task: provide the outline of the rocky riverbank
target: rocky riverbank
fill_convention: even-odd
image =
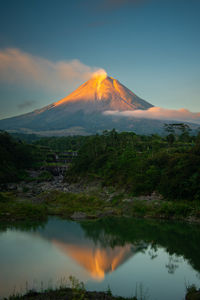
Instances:
[[[88,183],[83,180],[77,183],[73,183],[65,182],[62,174],[54,175],[46,170],[33,171],[28,171],[28,180],[10,184],[3,186],[0,195],[0,219],[14,221],[20,219],[28,219],[31,215],[31,219],[38,219],[47,217],[49,215],[57,215],[66,218],[77,220],[96,218],[101,218],[109,216],[120,216],[165,219],[178,220],[190,222],[200,222],[200,205],[192,202],[184,202],[166,201],[158,194],[154,192],[150,195],[137,196],[130,195],[126,190],[116,190],[112,187],[102,187],[100,181],[95,181]]]
[[[123,202],[132,202],[134,198],[134,200],[143,201],[158,201],[162,200],[162,196],[154,192],[150,195],[146,195],[135,197],[131,197],[125,190],[117,190],[113,187],[102,187],[100,181],[86,182],[83,180],[78,181],[80,182],[72,183],[66,182],[64,179],[63,170],[61,169],[58,170],[57,167],[51,167],[51,173],[49,168],[38,170],[32,170],[27,171],[28,176],[28,180],[17,183],[11,183],[5,184],[0,187],[0,192],[14,192],[18,196],[30,198],[35,198],[39,195],[44,192],[58,191],[61,192],[78,194],[83,193],[83,194],[96,195],[102,199],[108,202],[112,200],[114,196],[115,197],[120,195],[120,198],[123,198]]]
[[[57,168],[52,168],[50,173],[47,169],[37,170],[36,172],[35,170],[27,171],[28,176],[28,180],[17,183],[10,183],[2,185],[0,191],[15,192],[19,196],[24,196],[28,197],[33,198],[42,193],[48,191],[55,191],[75,193],[89,193],[96,190],[100,188],[100,182],[94,182],[91,184],[87,184],[87,186],[84,182],[74,183],[69,183],[64,180],[64,176],[62,172],[57,173]],[[107,194],[106,190],[103,194]]]

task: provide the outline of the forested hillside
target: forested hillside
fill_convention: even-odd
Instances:
[[[74,151],[79,150],[80,148],[84,143],[86,139],[86,137],[82,136],[68,136],[66,137],[43,137],[34,142],[34,145],[45,146],[46,146],[55,151],[59,151],[62,152],[71,150]]]
[[[119,133],[114,130],[110,131],[105,131],[100,135],[86,136],[62,137],[58,138],[54,137],[40,139],[30,144],[15,139],[5,132],[1,132],[0,137],[0,180],[2,183],[16,181],[26,177],[25,170],[29,168],[33,168],[38,166],[38,162],[46,163],[47,159],[41,156],[50,153],[74,150],[78,151],[78,156],[73,161],[66,175],[65,180],[71,182],[86,180],[86,185],[89,180],[98,180],[104,185],[118,188],[122,188],[129,193],[136,196],[141,195],[148,195],[155,191],[159,193],[165,198],[171,200],[188,200],[186,201],[200,200],[200,133],[196,136],[191,136],[188,127],[183,124],[171,124],[166,127],[167,136],[163,137],[156,135],[147,136],[143,135],[137,135],[131,132],[125,132]]]
[[[0,183],[5,183],[9,182],[18,181],[26,176],[25,169],[34,167],[39,157],[39,153],[36,148],[20,140],[16,140],[7,133],[2,131],[0,134]]]
[[[67,174],[67,180],[79,180],[80,178],[95,179],[101,180],[104,185],[112,185],[118,187],[123,187],[134,195],[140,195],[149,194],[155,191],[160,193],[166,198],[170,199],[191,200],[200,200],[200,134],[196,137],[189,136],[188,130],[182,130],[182,133],[178,135],[174,132],[170,131],[168,127],[169,134],[164,138],[157,135],[147,136],[142,136],[126,132],[118,133],[114,130],[106,132],[102,135],[98,135],[87,137],[84,144],[80,149],[78,157],[74,162]]]

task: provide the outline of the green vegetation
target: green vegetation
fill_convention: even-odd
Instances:
[[[190,285],[186,287],[186,298],[184,299],[189,300],[199,300],[200,298],[200,289],[199,289],[194,285]]]
[[[4,298],[4,300],[18,300],[22,299],[33,300],[63,300],[67,299],[76,300],[90,300],[88,299],[95,300],[143,300],[147,299],[141,294],[141,296],[137,297],[135,296],[130,298],[126,298],[118,296],[113,296],[111,291],[109,287],[106,292],[96,292],[86,291],[84,284],[78,280],[78,279],[73,276],[69,276],[69,283],[67,287],[62,285],[56,289],[48,288],[47,290],[43,290],[43,287],[41,292],[38,292],[34,290],[26,291],[28,292],[24,295],[19,295],[21,294],[11,296],[8,298]]]
[[[180,248],[177,244],[177,235],[184,235],[181,251],[188,260],[193,252],[192,262],[196,269],[200,269],[198,257],[199,247],[194,241],[199,234],[199,228],[196,230],[184,229],[181,223],[176,233],[170,229],[170,224],[160,231],[161,223],[151,223],[144,233],[144,227],[140,221],[127,218],[121,221],[120,216],[147,218],[200,221],[200,133],[196,136],[191,136],[189,128],[183,124],[167,124],[166,129],[167,134],[164,138],[157,135],[143,136],[127,132],[118,133],[114,130],[105,132],[101,135],[82,137],[44,138],[38,140],[33,136],[34,144],[29,144],[13,138],[5,132],[0,132],[0,183],[17,182],[21,180],[28,181],[34,180],[39,183],[52,180],[53,176],[49,171],[44,171],[33,179],[28,176],[27,169],[36,169],[43,165],[54,166],[53,151],[75,151],[79,150],[78,157],[74,159],[66,175],[65,180],[72,184],[76,182],[81,182],[87,185],[88,181],[101,183],[100,191],[69,193],[58,191],[50,191],[28,196],[28,187],[24,187],[20,195],[17,191],[11,192],[0,192],[0,221],[3,221],[0,228],[4,228],[4,221],[18,222],[23,221],[46,221],[49,215],[56,215],[64,218],[85,219],[99,219],[99,226],[104,228],[105,232],[114,235],[113,245],[127,241],[140,240],[140,230],[145,242],[154,241],[156,237],[151,233],[156,231],[158,235],[158,243],[169,248],[170,253],[178,253]],[[8,299],[64,299],[69,296],[73,299],[125,299],[112,296],[110,289],[105,293],[87,292],[82,283],[71,277],[71,288],[61,287],[56,290],[48,290],[41,293],[31,291],[23,296],[13,296]],[[87,235],[98,239],[98,233],[91,222],[82,222]],[[192,299],[192,295],[200,292],[193,286],[187,289],[187,299]],[[113,227],[110,216],[117,216],[119,220],[119,226]],[[190,240],[193,248],[189,250]],[[138,224],[131,226],[133,221]],[[103,244],[107,243],[104,236]],[[122,238],[119,232],[123,231]],[[103,194],[106,190],[107,196]]]
[[[1,132],[0,135],[0,183],[5,183],[11,181],[16,181],[21,179],[24,175],[24,169],[30,167],[32,164],[32,157],[30,147],[28,145],[15,141],[11,136],[4,132]]]
[[[58,215],[64,217],[70,217],[73,213],[78,211],[86,213],[89,217],[96,217],[96,213],[104,208],[105,204],[102,200],[96,197],[91,195],[81,194],[66,193],[57,191],[52,191],[54,192],[47,192],[42,194],[41,196],[44,202],[48,208],[48,211],[50,215]]]
[[[4,300],[22,300],[20,299],[29,300],[63,300],[67,299],[76,300],[128,300],[143,300],[146,298],[135,298],[137,297],[130,298],[126,298],[118,296],[114,296],[109,294],[106,293],[108,292],[93,292],[83,291],[76,288],[61,288],[63,287],[56,289],[55,290],[51,289],[46,290],[42,292],[30,291],[27,294],[23,295],[10,296],[9,298],[4,298]]]
[[[15,140],[22,141],[28,143],[33,143],[33,142],[38,140],[41,139],[41,136],[34,134],[28,134],[16,132],[14,133],[10,133],[10,134]]]
[[[37,145],[30,145],[23,142],[17,141],[5,132],[0,133],[0,182],[5,183],[23,180],[27,182],[32,181],[40,183],[54,179],[50,169],[45,170],[32,179],[25,171],[29,168],[37,168],[43,166],[53,167],[56,163],[53,159],[53,152],[49,145],[63,149],[70,147],[74,150],[80,149],[77,157],[73,159],[72,164],[67,173],[65,179],[70,183],[78,182],[87,186],[89,181],[100,183],[101,187],[90,193],[86,188],[83,194],[79,190],[75,193],[65,193],[61,191],[52,191],[30,196],[28,185],[23,187],[21,194],[16,192],[9,196],[13,199],[5,202],[5,194],[0,195],[1,214],[0,220],[9,215],[8,219],[23,219],[23,215],[32,220],[35,211],[36,218],[38,206],[38,219],[43,215],[59,215],[63,217],[70,217],[76,212],[84,213],[89,218],[96,218],[108,215],[159,218],[196,220],[200,218],[200,134],[191,137],[188,126],[181,124],[166,124],[167,136],[161,137],[157,135],[143,136],[126,132],[118,133],[114,130],[105,132],[101,135],[82,137],[45,138],[37,141]],[[29,212],[26,216],[26,208]]]
[[[48,215],[55,215],[63,218],[86,219],[91,219],[102,218],[108,216],[123,216],[144,218],[143,217],[162,219],[170,219],[179,220],[198,221],[200,217],[200,204],[196,202],[175,202],[160,200],[144,200],[134,197],[126,199],[120,195],[109,196],[109,198],[103,198],[96,190],[92,193],[69,193],[58,191],[46,191],[32,198],[26,197],[26,193],[24,193],[23,200],[21,196],[17,196],[14,192],[0,193],[0,220],[9,220],[13,221],[22,220],[33,221],[42,220],[48,217]]]
[[[53,176],[50,172],[46,171],[42,171],[44,172],[40,173],[38,177],[36,178],[37,182],[48,181],[54,178],[53,177]]]
[[[9,192],[5,193],[0,193],[0,220],[2,221],[6,221],[10,220],[12,221],[25,220],[34,221],[41,220],[45,220],[47,217],[47,213],[48,213],[44,204],[33,203],[30,201],[26,199],[18,199],[14,194]]]
[[[3,300],[19,300],[23,299],[30,300],[63,300],[67,299],[76,300],[90,300],[88,299],[95,300],[137,300],[137,298],[128,298],[113,296],[107,295],[106,292],[85,292],[85,294],[84,295],[76,294],[75,293],[72,289],[68,288],[60,288],[56,290],[49,290],[42,292],[29,291],[26,295],[20,296],[10,296],[10,297],[6,299],[6,298]]]
[[[122,132],[118,133],[114,130],[109,132],[105,130],[104,134],[87,137],[84,144],[80,149],[78,157],[73,163],[66,176],[66,180],[71,182],[80,180],[80,178],[86,178],[89,180],[99,179],[105,186],[114,186],[117,188],[123,188],[134,196],[143,195],[148,195],[155,191],[159,193],[166,199],[184,201],[200,201],[200,134],[196,137],[190,137],[184,126],[184,132],[178,136],[169,133],[174,136],[174,142],[169,141],[169,135],[162,137],[156,135],[148,136],[140,136],[133,133]]]
[[[25,180],[28,176],[26,170],[31,168],[35,168],[39,167],[46,158],[46,153],[40,149],[40,148],[15,139],[5,132],[1,131],[0,134],[0,183],[17,182],[21,180]]]
[[[34,142],[35,145],[45,146],[48,147],[53,150],[56,151],[62,152],[71,150],[74,151],[79,150],[85,141],[86,137],[82,136],[69,136],[65,137],[44,137],[39,139]]]
[[[37,169],[44,165],[44,167],[51,166],[62,166],[64,162],[56,161],[56,155],[55,151],[48,147],[48,143],[45,138],[40,140],[39,144],[29,144],[24,140],[32,141],[32,138],[28,139],[28,135],[25,135],[27,139],[23,139],[23,134],[20,140],[21,134],[17,135],[17,134],[13,137],[6,132],[0,130],[0,184],[4,184],[14,182],[24,181],[28,181],[32,180],[29,176],[27,172],[28,169]],[[46,180],[52,180],[52,175],[48,171],[44,171],[39,178],[34,178],[39,182]],[[65,146],[70,146],[72,138],[69,137],[69,143],[67,138],[60,138],[62,147],[63,149],[68,150]],[[53,145],[57,139],[51,138],[52,144]],[[58,147],[59,149],[59,142]]]

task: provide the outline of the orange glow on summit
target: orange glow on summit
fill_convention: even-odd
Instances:
[[[142,109],[146,109],[153,106],[152,105],[138,97],[130,90],[123,85],[117,80],[112,77],[108,76],[105,70],[101,69],[91,75],[92,76],[88,81],[84,83],[73,92],[66,97],[57,102],[53,103],[52,107],[62,107],[63,110],[67,109],[69,113],[72,112],[83,109],[88,113],[95,111],[117,110],[122,111],[129,110]],[[73,105],[76,104],[76,107]]]
[[[103,91],[102,86],[101,87],[103,81],[107,78],[107,74],[105,70],[101,69],[100,69],[92,75],[91,79],[86,82],[68,96],[61,100],[55,103],[54,102],[54,106],[58,106],[71,101],[86,101],[101,100],[103,92],[105,92],[105,88]]]
[[[104,79],[108,76],[106,71],[103,69],[99,69],[98,71],[94,72],[92,76],[93,78],[97,77],[98,78],[102,77]]]
[[[93,74],[93,78],[97,81],[97,97],[100,101],[101,99],[102,94],[101,89],[100,91],[102,81],[107,77],[107,74],[105,70],[102,69],[98,71]]]

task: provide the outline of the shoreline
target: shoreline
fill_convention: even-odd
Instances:
[[[43,178],[40,171],[32,171],[30,180],[17,183],[9,183],[4,190],[0,194],[0,221],[13,223],[17,221],[44,221],[50,216],[55,216],[76,221],[87,220],[96,220],[108,217],[121,217],[149,219],[161,221],[173,221],[184,222],[194,224],[200,224],[200,204],[194,201],[168,201],[162,198],[160,194],[154,192],[150,195],[133,196],[123,189],[119,190],[111,186],[106,187],[102,187],[100,181],[87,182],[82,180],[76,183],[63,182],[63,176],[54,176],[50,179]]]
[[[4,300],[20,300],[18,299],[29,300],[33,299],[36,300],[57,300],[76,299],[80,299],[85,300],[83,299],[92,300],[139,300],[139,298],[133,297],[130,298],[118,296],[113,296],[111,291],[110,290],[106,291],[87,291],[81,283],[79,283],[79,286],[72,287],[60,288],[53,290],[54,289],[41,292],[36,292],[38,291],[31,290],[27,293],[24,295],[11,296],[7,298],[4,298]]]
[[[62,300],[71,299],[94,300],[140,300],[144,299],[142,295],[140,296],[125,297],[119,296],[114,296],[108,286],[108,291],[87,291],[82,283],[77,282],[77,285],[70,287],[62,287],[55,289],[50,289],[43,291],[38,292],[34,290],[31,290],[22,295],[16,294],[18,295],[11,295],[7,297],[2,298],[2,300]],[[185,297],[184,299],[189,300],[196,300],[200,299],[200,290],[194,284],[186,288]]]
[[[57,191],[53,191],[44,195],[44,201],[33,201],[25,197],[17,197],[11,193],[3,193],[3,202],[0,198],[0,222],[9,222],[14,223],[19,221],[22,222],[35,222],[46,221],[51,216],[59,217],[59,218],[76,221],[95,221],[101,219],[108,218],[106,217],[143,219],[173,222],[181,222],[200,225],[200,218],[197,217],[191,214],[185,215],[180,213],[178,214],[173,214],[179,207],[183,211],[188,208],[184,203],[175,203],[171,201],[163,201],[165,200],[147,202],[146,200],[133,200],[131,204],[122,206],[124,207],[108,206],[104,206],[105,202],[101,199],[98,201],[102,202],[102,209],[99,207],[96,208],[90,201],[94,197],[83,194],[61,193]],[[62,197],[70,198],[74,198],[74,201],[78,200],[75,207],[70,206],[70,199],[69,203],[65,204]],[[89,201],[89,210],[83,205],[85,204],[79,202]],[[49,195],[51,197],[51,193],[56,197],[60,198],[62,199],[48,199]],[[193,206],[189,204],[189,210],[193,210]],[[1,192],[0,197],[1,199],[2,193]]]

